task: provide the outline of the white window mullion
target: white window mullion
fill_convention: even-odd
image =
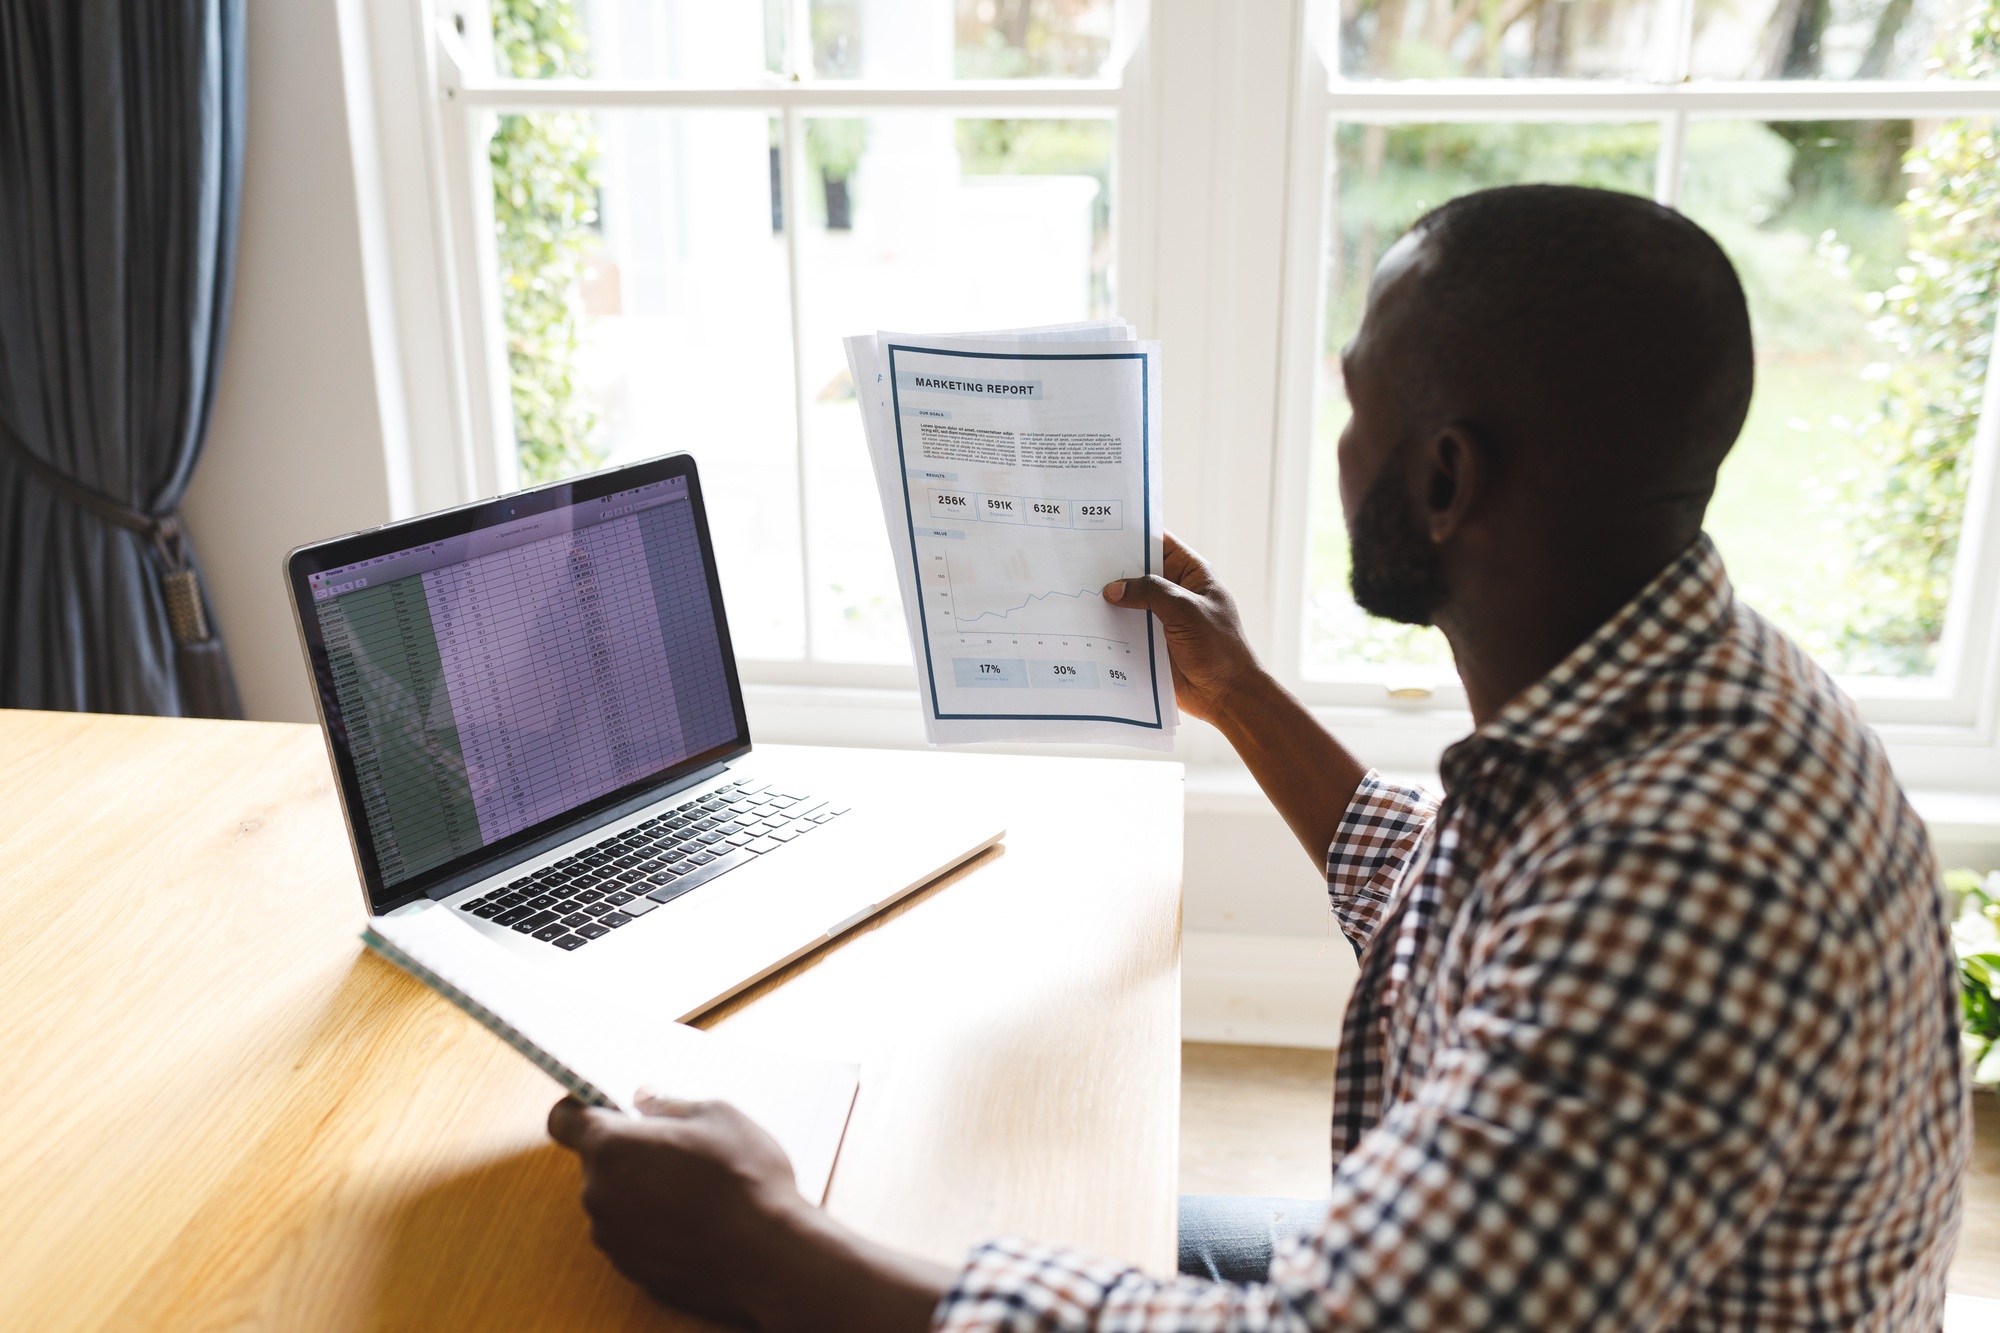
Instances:
[[[811,16],[812,0],[787,0],[785,8],[785,74],[792,83],[811,80],[815,74],[811,34]]]
[[[477,496],[490,496],[517,488],[519,474],[504,326],[498,284],[498,259],[493,220],[493,188],[488,150],[490,112],[472,104],[463,91],[472,82],[477,58],[460,39],[450,20],[441,20],[433,45],[441,107],[442,162],[462,343],[468,433],[472,442],[473,483]],[[483,3],[465,13],[469,30],[490,22]]]
[[[1271,588],[1270,656],[1289,683],[1297,684],[1302,647],[1310,522],[1311,469],[1330,264],[1335,261],[1326,230],[1338,207],[1338,182],[1332,137],[1335,127],[1326,92],[1336,72],[1338,34],[1321,32],[1319,25],[1339,23],[1329,5],[1310,4],[1299,55],[1303,91],[1295,106],[1289,215],[1287,221],[1277,445],[1272,497],[1271,549],[1267,557]]]
[[[1660,120],[1660,139],[1656,160],[1655,201],[1665,206],[1678,209],[1680,203],[1684,164],[1688,116],[1683,112],[1675,111]]]
[[[1668,48],[1665,68],[1661,70],[1661,82],[1668,84],[1684,84],[1690,79],[1692,70],[1692,52],[1694,21],[1694,0],[1670,0],[1667,9],[1666,22],[1671,38]]]
[[[1668,113],[1660,122],[1661,136],[1656,159],[1655,199],[1664,206],[1678,208],[1681,196],[1688,118],[1684,110],[1677,109]],[[1672,36],[1669,60],[1661,81],[1671,85],[1685,84],[1690,78],[1694,19],[1693,0],[1671,0],[1666,21]]]
[[[804,225],[805,190],[800,185],[805,179],[804,139],[799,108],[788,104],[779,109],[779,205],[784,241],[794,409],[795,448],[794,455],[801,604],[801,656],[808,669],[815,659],[812,562],[807,465],[807,407],[801,310],[800,238]],[[796,86],[814,76],[811,30],[811,0],[789,0],[784,11],[784,67],[789,83]]]
[[[802,338],[799,239],[804,223],[804,138],[798,109],[788,106],[780,112],[780,212],[784,235],[787,272],[795,430],[796,495],[802,602],[802,653],[807,662],[814,659],[812,554],[808,501],[807,450],[807,404]]]
[[[1114,153],[1112,169],[1112,224],[1114,237],[1111,282],[1114,312],[1131,321],[1147,337],[1157,336],[1158,247],[1160,219],[1165,205],[1159,191],[1161,146],[1157,120],[1161,93],[1152,76],[1155,60],[1149,10],[1141,9],[1142,0],[1121,9],[1121,35],[1115,59],[1120,92],[1114,119]]]

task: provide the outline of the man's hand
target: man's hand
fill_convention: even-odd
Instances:
[[[1180,710],[1215,725],[1235,748],[1316,866],[1323,870],[1329,846],[1366,770],[1282,684],[1259,664],[1243,630],[1232,598],[1198,556],[1169,533],[1164,535],[1164,577],[1152,576],[1112,582],[1101,593],[1109,604],[1152,611],[1163,623]]]
[[[645,1102],[643,1120],[589,1107],[571,1098],[558,1102],[549,1115],[550,1136],[580,1156],[584,1175],[583,1204],[592,1221],[594,1240],[619,1270],[667,1304],[712,1318],[763,1326],[754,1305],[766,1250],[782,1247],[794,1212],[807,1206],[795,1187],[791,1165],[774,1140],[735,1108],[715,1103]]]
[[[941,1267],[893,1254],[852,1235],[799,1195],[788,1159],[776,1142],[750,1119],[727,1104],[674,1102],[641,1096],[639,1119],[564,1099],[549,1114],[549,1134],[582,1159],[584,1208],[591,1218],[593,1238],[618,1269],[665,1304],[720,1321],[763,1330],[924,1330],[952,1275]]]
[[[1234,601],[1198,555],[1169,533],[1164,534],[1163,577],[1158,575],[1114,581],[1101,594],[1112,605],[1150,611],[1160,618],[1165,631],[1178,704],[1184,713],[1221,725],[1220,713],[1244,687],[1263,673],[1242,629]]]

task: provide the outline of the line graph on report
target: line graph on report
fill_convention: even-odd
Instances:
[[[1121,632],[1102,632],[1116,627],[1117,613],[1101,599],[1100,584],[1088,587],[1046,588],[1030,591],[1021,582],[1009,580],[992,588],[990,597],[980,598],[971,591],[982,581],[963,579],[946,553],[934,552],[927,555],[925,577],[928,616],[933,640],[943,646],[981,649],[1005,647],[1069,649],[1104,661],[1136,658],[1134,643]],[[1124,577],[1123,570],[1108,577]]]

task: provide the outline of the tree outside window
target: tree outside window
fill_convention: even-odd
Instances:
[[[1732,254],[1750,299],[1758,346],[1758,391],[1742,437],[1724,468],[1708,521],[1744,599],[1779,622],[1832,670],[1853,676],[1928,677],[1937,671],[2000,292],[2000,152],[1989,120],[1770,121],[1693,119],[1687,129],[1679,204]],[[1382,248],[1423,212],[1466,190],[1521,181],[1561,181],[1651,194],[1660,132],[1653,121],[1618,125],[1496,123],[1335,127],[1324,381],[1316,438],[1303,669],[1311,679],[1446,680],[1450,654],[1438,634],[1369,620],[1348,598],[1346,536],[1339,517],[1333,447],[1346,416],[1335,357],[1358,323],[1368,273]],[[1975,0],[1926,51],[1912,53],[1913,33],[1929,39],[1934,21],[1908,3],[1784,0],[1769,12],[1749,76],[1803,78],[1927,74],[1959,79],[1995,77],[2000,3]],[[1347,62],[1361,71],[1534,74],[1536,4],[1399,10],[1380,0],[1346,14]],[[1644,7],[1576,0],[1557,48],[1564,72],[1635,76],[1626,33],[1653,21]]]

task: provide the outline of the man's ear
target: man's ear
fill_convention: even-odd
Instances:
[[[1417,479],[1419,508],[1425,530],[1435,545],[1443,545],[1462,529],[1469,515],[1481,504],[1491,483],[1490,459],[1476,434],[1461,424],[1453,424],[1433,435],[1420,453],[1420,474]]]

